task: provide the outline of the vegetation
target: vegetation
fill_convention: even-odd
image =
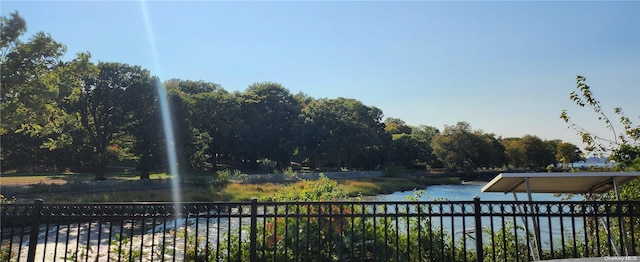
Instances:
[[[142,67],[114,62],[92,63],[90,53],[80,53],[70,61],[63,60],[67,48],[41,31],[25,41],[21,40],[26,30],[26,23],[17,12],[2,18],[0,104],[2,112],[0,124],[2,173],[66,171],[92,173],[97,180],[103,180],[113,166],[135,167],[141,179],[148,179],[150,174],[167,168],[165,144],[160,114],[158,90],[166,90],[176,137],[174,142],[178,151],[180,173],[209,172],[227,168],[255,171],[284,173],[288,168],[332,171],[346,169],[388,170],[445,168],[470,172],[478,169],[507,168],[541,169],[569,159],[557,147],[561,141],[543,141],[533,135],[520,138],[503,138],[477,130],[462,121],[441,131],[431,126],[410,126],[398,118],[383,118],[382,110],[350,98],[313,98],[302,93],[294,94],[280,84],[272,82],[254,83],[242,92],[228,92],[218,84],[201,81],[174,79],[163,82]]]
[[[42,198],[48,203],[62,202],[67,203],[148,201],[169,202],[173,201],[170,187],[169,178],[166,174],[151,174],[151,181],[140,181],[136,174],[126,174],[120,173],[114,174],[106,173],[105,177],[114,183],[108,186],[104,184],[92,185],[85,182],[91,174],[59,175],[44,175],[36,176],[26,175],[3,177],[3,185],[29,185],[25,193],[32,198]],[[215,176],[193,174],[184,177],[182,185],[186,190],[183,189],[183,201],[245,201],[255,198],[264,199],[279,192],[285,194],[297,192],[307,187],[310,181],[287,180],[295,182],[279,183],[266,183],[248,184],[241,180],[249,176],[236,170],[226,170],[219,170]],[[437,184],[459,184],[460,180],[456,178],[377,178],[354,180],[344,180],[334,181],[340,189],[349,197],[374,195],[411,190]],[[12,202],[16,200],[11,196],[0,196],[0,200],[4,202]]]
[[[578,75],[576,79],[578,92],[574,91],[570,92],[570,99],[580,107],[588,107],[597,115],[597,119],[603,122],[606,128],[610,130],[613,138],[609,139],[595,134],[573,122],[568,114],[567,110],[563,110],[560,116],[564,121],[580,135],[588,151],[595,152],[602,155],[607,155],[609,159],[615,161],[614,169],[621,171],[640,171],[640,125],[634,125],[629,117],[625,116],[621,108],[614,108],[613,112],[618,116],[619,125],[614,123],[602,107],[600,103],[595,97],[591,89],[586,83],[586,78]],[[608,228],[619,230],[624,227],[624,235],[614,236],[617,243],[621,243],[620,239],[640,239],[640,218],[628,218],[623,220],[615,220],[608,224]],[[598,200],[640,200],[640,179],[635,179],[621,187],[619,196],[610,191],[606,194],[591,196]],[[587,225],[589,238],[599,240],[590,242],[590,247],[593,251],[595,243],[605,243],[609,240],[605,232],[596,230],[600,221],[592,220]],[[632,254],[635,247],[622,246],[623,254]],[[615,210],[616,207],[603,207],[603,209]],[[629,253],[624,253],[624,250],[629,250]],[[621,212],[629,212],[628,209]]]
[[[412,221],[403,221],[387,218],[377,218],[369,219],[360,217],[348,219],[334,219],[329,214],[367,213],[358,206],[330,205],[301,205],[287,212],[312,215],[302,220],[294,217],[267,219],[258,229],[256,246],[263,248],[257,255],[263,259],[303,261],[340,261],[349,258],[355,261],[388,260],[400,257],[406,261],[424,260],[453,261],[455,254],[451,245],[446,243],[452,241],[446,238],[446,232],[433,226],[430,219],[408,218]],[[320,179],[309,183],[293,192],[284,194],[280,193],[268,198],[278,201],[296,201],[307,202],[332,201],[345,198],[345,192],[335,183],[322,176]],[[222,244],[222,250],[229,250],[229,258],[249,259],[249,242],[239,240],[235,231],[229,237],[231,241]],[[418,238],[417,232],[428,232],[432,235]],[[409,228],[401,232],[397,230],[398,223]],[[431,247],[431,251],[418,252],[419,247]],[[406,250],[411,250],[411,253],[405,253]]]
[[[278,192],[265,200],[292,202],[303,202],[308,204],[277,207],[273,212],[281,214],[301,214],[303,217],[291,216],[283,216],[275,218],[268,218],[257,226],[257,255],[260,260],[323,261],[387,261],[474,261],[477,254],[463,239],[452,239],[450,232],[431,221],[432,217],[427,216],[393,217],[365,217],[372,210],[365,210],[362,206],[329,202],[345,197],[345,192],[333,181],[322,177],[318,180],[306,183],[287,193]],[[522,226],[509,220],[500,227],[483,229],[489,237],[483,244],[482,251],[485,259],[505,261],[526,261],[534,259],[527,243],[534,243],[533,233],[528,231]],[[538,259],[552,259],[594,256],[609,252],[611,248],[608,243],[608,239],[604,238],[597,242],[590,237],[589,246],[582,240],[562,240],[563,248],[543,249]],[[247,238],[239,239],[239,228],[225,235],[225,240],[217,248],[224,251],[223,261],[230,260],[249,260],[250,243]],[[188,244],[192,249],[187,252],[187,260],[212,261],[216,250],[198,243],[205,242],[192,239]],[[410,212],[429,213],[428,206],[408,206],[394,210],[401,214],[411,211],[408,208],[424,208]],[[335,217],[331,214],[346,214],[346,217],[339,216]],[[359,214],[352,218],[348,214]],[[468,237],[467,241],[472,241],[474,237]],[[192,247],[201,247],[197,251]]]
[[[615,169],[621,171],[640,171],[640,125],[634,125],[630,118],[625,115],[621,108],[614,108],[613,113],[618,116],[619,125],[610,118],[592,92],[591,87],[586,84],[586,78],[580,75],[576,77],[576,88],[579,90],[570,92],[570,98],[574,103],[580,107],[589,107],[596,115],[598,120],[603,122],[606,128],[610,130],[612,135],[610,138],[599,136],[573,122],[569,115],[567,110],[563,110],[560,116],[582,139],[586,146],[587,151],[607,156],[611,160],[615,162]],[[634,200],[640,200],[640,180],[637,179],[624,186],[621,191],[623,199]],[[613,199],[617,196],[609,195],[600,196],[604,199]],[[621,131],[619,127],[623,127]]]
[[[152,172],[166,167],[157,91],[163,87],[167,91],[177,136],[176,144],[180,154],[179,165],[185,175],[183,183],[190,188],[182,199],[186,201],[247,200],[253,197],[281,201],[331,201],[353,196],[394,192],[431,184],[453,182],[406,178],[401,175],[406,169],[446,168],[471,172],[479,169],[518,168],[537,170],[561,163],[566,170],[567,164],[584,158],[577,146],[558,140],[544,140],[532,135],[505,139],[473,128],[462,121],[441,131],[429,126],[413,127],[396,118],[383,119],[383,111],[350,98],[313,98],[301,93],[295,95],[278,83],[266,82],[252,84],[243,92],[230,93],[215,83],[175,79],[162,83],[146,69],[121,63],[105,62],[94,64],[89,53],[79,53],[72,61],[63,61],[66,47],[44,32],[37,33],[24,43],[20,38],[26,31],[26,23],[17,12],[1,18],[0,107],[2,114],[0,123],[2,171],[88,171],[97,180],[106,180],[110,166],[117,163],[135,166],[140,179],[157,178]],[[467,254],[427,218],[412,218],[400,222],[408,227],[405,234],[396,234],[390,221],[359,218],[341,221],[324,214],[366,212],[353,206],[317,205],[289,211],[316,214],[302,226],[293,218],[268,219],[258,234],[258,246],[269,247],[260,255],[278,260],[308,260],[331,261],[339,254],[355,252],[355,257],[389,259],[388,254],[398,254],[401,246],[387,245],[385,241],[401,243],[413,252],[427,246],[441,253],[425,252],[421,258],[415,253],[402,254],[417,260],[438,260],[473,259],[474,253]],[[640,126],[633,124],[620,108],[613,109],[618,124],[605,112],[582,76],[577,76],[577,90],[569,96],[579,107],[589,107],[612,133],[612,140],[598,136],[574,123],[565,109],[560,116],[585,142],[587,151],[605,155],[616,163],[615,168],[622,171],[640,170]],[[225,166],[267,172],[280,172],[291,180],[297,177],[294,168],[302,165],[315,170],[368,169],[385,170],[388,176],[384,179],[332,181],[324,177],[316,181],[300,181],[289,184],[236,184],[229,181],[247,179],[241,171],[218,168]],[[83,187],[86,175],[55,175],[69,185],[64,186],[42,182],[32,185],[32,192],[48,196],[51,202],[171,201],[168,190],[138,190],[134,192],[100,193],[77,195],[59,194],[74,186]],[[507,244],[526,236],[508,235],[509,229],[498,235],[502,242],[484,250],[501,258],[507,254],[519,254],[518,259],[526,260],[525,251]],[[248,243],[230,236],[226,249],[246,261]],[[640,239],[639,221],[629,219],[610,223],[609,228],[628,228],[635,239]],[[636,180],[624,186],[621,193],[624,199],[640,200],[640,181]],[[586,234],[602,243],[607,243],[602,231],[589,231],[598,224],[590,220]],[[426,231],[443,235],[420,239],[416,234]],[[4,243],[0,249],[0,259],[10,254]],[[314,243],[305,247],[285,244],[295,242]],[[599,197],[600,201],[616,198],[612,194]],[[16,201],[0,195],[0,203]],[[191,259],[203,260],[202,255],[193,253]],[[341,232],[355,231],[356,226],[360,233],[346,235]]]

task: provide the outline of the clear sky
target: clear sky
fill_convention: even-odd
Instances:
[[[428,125],[440,128],[461,121],[469,122],[472,127],[504,137],[520,137],[529,133],[545,139],[560,139],[582,146],[579,137],[558,117],[565,108],[577,122],[601,135],[609,135],[595,115],[574,105],[568,98],[569,92],[575,89],[575,75],[583,74],[594,93],[611,115],[614,107],[619,107],[638,124],[640,120],[640,2],[514,2],[348,1],[279,1],[275,2],[165,1],[13,1],[3,0],[0,7],[3,16],[17,10],[27,22],[28,37],[42,30],[68,47],[67,61],[80,52],[90,51],[94,61],[117,62],[139,65],[165,80],[173,78],[214,82],[231,91],[241,91],[254,82],[269,81],[280,83],[293,93],[302,92],[316,98],[354,98],[383,110],[385,116],[399,118],[411,125]]]

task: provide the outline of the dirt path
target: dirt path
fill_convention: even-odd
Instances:
[[[26,177],[20,176],[14,177],[0,177],[0,186],[21,186],[35,184],[66,184],[67,180],[59,178],[54,178],[47,176],[30,176]]]

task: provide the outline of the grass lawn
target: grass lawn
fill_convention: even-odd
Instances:
[[[71,182],[86,181],[90,181],[95,178],[95,174],[83,173],[40,173],[36,174],[32,173],[13,173],[11,174],[4,174],[0,175],[0,185],[5,186],[13,186],[39,184],[65,184]],[[105,173],[105,178],[112,180],[139,180],[139,173],[130,172],[128,173]],[[156,174],[151,174],[149,179],[165,179],[171,177],[163,173]]]

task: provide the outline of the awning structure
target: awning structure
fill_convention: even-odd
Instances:
[[[482,192],[524,193],[603,193],[616,188],[615,184],[622,185],[633,180],[640,177],[640,172],[589,172],[587,173],[502,173],[498,175],[482,188]],[[527,178],[529,185],[529,190],[527,190]]]
[[[610,190],[615,190],[616,197],[620,202],[620,186],[633,180],[640,177],[640,172],[587,172],[583,173],[502,173],[497,176],[481,189],[482,192],[494,192],[513,193],[517,201],[517,193],[527,193],[529,202],[532,202],[532,193],[604,193]],[[535,248],[531,245],[531,254],[534,260],[539,260],[542,253],[540,241],[539,217],[533,218]],[[626,238],[622,238],[624,245],[626,255],[629,255],[629,247]],[[617,255],[621,255],[613,240],[611,240]],[[619,226],[625,231],[623,223]],[[527,222],[524,227],[528,227]]]

